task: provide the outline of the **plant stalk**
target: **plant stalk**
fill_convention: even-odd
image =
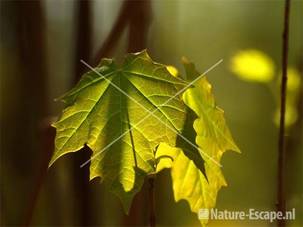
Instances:
[[[155,227],[156,225],[155,205],[155,178],[156,177],[152,176],[148,179],[149,183],[149,207],[149,217],[150,227]]]
[[[289,24],[290,4],[290,0],[285,0],[284,15],[284,25],[282,45],[282,72],[280,104],[280,126],[279,130],[278,153],[278,187],[277,200],[278,198],[277,210],[283,212],[284,215],[286,208],[285,189],[285,159],[286,155],[285,138],[285,116],[286,106],[287,84],[287,76],[288,54],[289,30]],[[278,227],[285,227],[285,220],[278,220]]]

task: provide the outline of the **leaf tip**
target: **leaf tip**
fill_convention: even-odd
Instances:
[[[148,53],[147,49],[143,49],[142,51],[137,52],[128,54],[128,55],[136,57],[142,57],[149,60],[152,60],[149,54]]]
[[[48,169],[51,168],[51,167],[57,159],[58,158],[54,158],[54,155],[49,162],[48,167]]]
[[[233,150],[238,153],[241,154],[242,153],[239,147],[235,144],[234,145],[234,149]]]

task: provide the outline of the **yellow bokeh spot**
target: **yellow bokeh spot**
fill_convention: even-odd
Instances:
[[[299,72],[294,68],[290,67],[287,71],[288,78],[287,83],[287,89],[290,91],[297,91],[299,89],[301,81],[301,78]]]
[[[292,125],[296,122],[298,117],[298,113],[294,105],[288,104],[286,105],[285,120],[285,125],[286,127],[290,127]],[[279,126],[280,118],[280,109],[278,108],[275,113],[274,120],[274,121],[277,126]]]
[[[298,90],[300,86],[301,80],[300,74],[299,74],[298,70],[292,67],[289,67],[287,71],[287,78],[288,76],[287,83],[287,91],[291,92],[291,93],[295,92],[295,94]],[[279,86],[281,85],[282,71],[279,75]]]
[[[178,75],[178,70],[173,66],[170,65],[166,66],[166,67],[170,74],[174,76],[175,77],[179,76]]]
[[[231,71],[237,75],[241,79],[248,81],[263,82],[268,82],[272,80],[274,76],[274,64],[271,58],[261,51],[252,49],[247,49],[249,50],[244,50],[240,51],[233,56],[231,60],[231,66],[230,64]]]

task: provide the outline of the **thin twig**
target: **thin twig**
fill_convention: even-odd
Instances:
[[[281,104],[280,111],[280,127],[279,131],[278,154],[278,193],[277,197],[278,201],[277,207],[279,211],[283,212],[284,215],[286,209],[285,192],[285,158],[286,154],[285,145],[285,120],[286,100],[287,76],[288,54],[289,27],[290,0],[285,0],[284,19],[284,26],[282,46],[282,76],[281,89],[280,106]],[[285,220],[278,220],[278,227],[285,227]]]

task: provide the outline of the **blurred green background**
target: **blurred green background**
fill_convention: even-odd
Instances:
[[[72,155],[64,156],[47,171],[46,167],[53,148],[54,130],[48,126],[62,110],[62,104],[53,100],[72,87],[86,69],[80,62],[80,58],[95,66],[99,57],[115,57],[119,59],[127,52],[147,48],[152,58],[156,61],[181,68],[180,59],[184,56],[196,63],[198,70],[204,71],[221,59],[225,61],[207,75],[212,84],[217,103],[225,112],[225,117],[242,154],[228,152],[222,157],[223,171],[229,186],[220,191],[217,200],[217,207],[221,210],[247,210],[251,208],[262,210],[272,210],[276,209],[277,175],[277,150],[278,128],[274,121],[274,115],[279,102],[277,80],[281,71],[281,50],[284,1],[260,0],[171,0],[133,1],[111,0],[78,1],[74,0],[52,1],[6,1],[1,1],[0,26],[1,31],[0,58],[1,82],[1,157],[0,212],[2,225],[25,225],[50,226],[64,225],[71,226],[120,226],[125,225],[140,226],[148,224],[147,185],[136,197],[129,216],[125,216],[118,198],[111,194],[96,179],[88,183],[88,168],[78,168],[89,156],[89,151],[85,149]],[[296,91],[297,100],[293,104],[298,116],[287,129],[287,209],[296,208],[296,220],[289,222],[288,226],[303,226],[302,157],[303,148],[302,111],[302,82]],[[156,194],[157,224],[161,226],[200,226],[196,215],[191,213],[186,202],[174,202],[169,171],[163,171],[156,179]],[[242,75],[236,75],[231,65],[232,60],[238,53],[250,49],[258,50],[272,60],[273,80],[261,82],[240,79]],[[291,8],[289,65],[295,69],[302,81],[303,21],[303,0],[293,0]],[[275,223],[248,221],[243,222],[211,221],[209,226],[275,226]]]

